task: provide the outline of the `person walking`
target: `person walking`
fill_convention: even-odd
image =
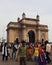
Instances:
[[[7,62],[8,58],[8,52],[7,43],[3,43],[2,50],[2,58],[3,62],[5,58]]]
[[[49,62],[50,64],[51,60],[49,56],[51,52],[51,44],[48,43],[48,40],[46,43],[46,51],[45,49],[46,53],[46,60],[48,64]]]
[[[33,55],[33,49],[31,44],[30,43],[27,49],[27,61],[33,61],[32,57]]]
[[[26,45],[25,41],[22,41],[22,45],[19,49],[18,56],[19,54],[19,61],[20,65],[26,65]]]
[[[44,46],[40,44],[39,49],[39,56],[38,61],[38,65],[46,65],[46,61],[45,57],[46,55],[44,51]]]
[[[33,52],[34,57],[35,65],[38,65],[38,62],[39,50],[37,43],[34,45],[34,54]]]

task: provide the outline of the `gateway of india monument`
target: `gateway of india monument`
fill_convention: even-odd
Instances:
[[[40,22],[40,18],[38,14],[35,19],[31,18],[26,18],[26,14],[24,12],[22,15],[22,19],[18,18],[17,21],[18,22],[9,22],[7,26],[7,42],[9,42],[13,43],[16,39],[17,38],[20,40],[18,41],[25,40],[26,42],[30,42],[33,43],[39,41],[41,42],[42,39],[47,40],[48,40],[48,26],[46,25],[41,25]]]

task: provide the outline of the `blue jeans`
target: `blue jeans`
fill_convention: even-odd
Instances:
[[[35,62],[38,62],[38,56],[35,56],[34,58]]]

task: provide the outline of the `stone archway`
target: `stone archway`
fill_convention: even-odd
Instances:
[[[34,31],[30,30],[28,33],[29,41],[30,43],[34,43],[35,41],[35,35]]]

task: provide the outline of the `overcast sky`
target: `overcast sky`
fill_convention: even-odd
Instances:
[[[43,24],[48,25],[49,33],[48,32],[49,40],[50,41],[52,41],[52,0],[0,0],[0,40],[2,37],[6,38],[6,32],[7,24],[11,21],[16,22],[18,17],[22,18],[21,17],[21,16],[24,11],[26,13],[26,17],[32,18],[36,18],[36,15],[39,14],[40,18],[40,24]]]

